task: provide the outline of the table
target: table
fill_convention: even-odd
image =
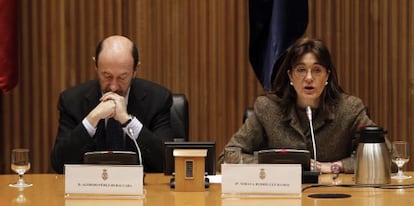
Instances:
[[[95,199],[87,200],[65,199],[64,194],[64,175],[50,174],[28,174],[23,177],[28,182],[33,183],[33,186],[22,190],[9,187],[8,184],[17,180],[17,175],[0,175],[0,206],[22,205],[46,206],[76,206],[97,205],[101,206],[112,205],[121,206],[138,205],[153,206],[186,205],[215,206],[223,205],[228,206],[259,205],[316,206],[328,206],[357,205],[361,206],[368,205],[382,206],[395,205],[402,206],[407,205],[414,205],[414,188],[402,189],[355,188],[343,187],[339,187],[309,188],[304,191],[301,198],[261,198],[257,199],[249,198],[221,198],[221,184],[211,184],[209,189],[204,192],[176,192],[169,188],[169,182],[170,176],[164,176],[164,174],[146,174],[144,188],[146,195],[144,199],[124,200],[126,199]],[[351,198],[335,199],[314,199],[307,196],[318,193],[337,193],[350,194]],[[336,183],[352,183],[353,175],[341,174]],[[320,183],[332,183],[331,175],[320,175]],[[400,182],[393,180],[391,184],[414,184],[414,178]],[[414,172],[407,173],[414,176]]]

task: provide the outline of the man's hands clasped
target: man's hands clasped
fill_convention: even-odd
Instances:
[[[125,100],[125,97],[121,96],[116,93],[112,92],[106,92],[100,99],[101,102],[90,112],[86,118],[92,126],[96,127],[99,120],[107,118],[113,118],[118,121],[122,124],[128,120],[129,116],[127,112]]]

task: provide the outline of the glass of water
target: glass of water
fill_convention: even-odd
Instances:
[[[13,149],[11,155],[11,169],[18,174],[19,178],[17,182],[15,183],[9,184],[10,187],[16,187],[20,188],[29,187],[33,185],[24,181],[23,176],[30,168],[30,166],[29,149],[22,149],[18,148],[20,149]]]
[[[399,179],[399,180],[411,178],[411,176],[408,176],[403,173],[402,169],[405,164],[409,161],[410,157],[409,146],[407,142],[405,141],[393,141],[392,144],[392,150],[393,148],[392,157],[392,162],[396,164],[398,168],[398,172],[394,175],[391,177],[394,179]]]

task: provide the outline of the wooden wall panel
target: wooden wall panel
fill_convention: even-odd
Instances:
[[[250,106],[262,91],[248,62],[248,1],[226,0],[70,0],[18,0],[20,7],[19,41],[20,77],[18,86],[8,95],[1,97],[1,119],[0,142],[2,146],[0,158],[0,173],[9,173],[10,149],[17,147],[26,147],[32,150],[32,173],[50,172],[50,152],[56,135],[58,116],[56,105],[59,93],[66,88],[95,77],[93,60],[94,50],[98,41],[111,34],[122,34],[131,38],[139,48],[141,61],[138,76],[163,84],[174,92],[187,94],[190,105],[190,140],[216,140],[218,153],[241,124],[243,112],[246,106]],[[346,91],[361,98],[369,108],[373,119],[388,130],[390,139],[407,139],[414,147],[413,135],[414,69],[414,15],[414,3],[409,0],[353,0],[343,1],[321,0],[309,0],[310,11],[309,24],[306,35],[324,40],[330,48],[339,73],[340,82]]]
[[[393,140],[408,140],[414,151],[414,143],[412,121],[413,112],[411,104],[412,100],[412,88],[413,64],[412,51],[414,42],[413,29],[412,1],[406,0],[391,1],[371,0],[330,1],[320,0],[310,0],[310,23],[306,35],[323,39],[330,48],[337,67],[341,85],[348,92],[361,98],[368,107],[374,121],[388,130],[388,139]],[[414,168],[412,161],[409,168]]]
[[[261,89],[253,75],[248,63],[247,7],[247,3],[240,4],[235,1],[192,1],[174,0],[169,3],[154,1],[142,1],[140,5],[147,5],[140,7],[135,1],[130,2],[130,7],[135,9],[136,13],[129,13],[128,19],[138,19],[126,29],[131,34],[135,32],[142,56],[141,66],[138,75],[142,76],[167,86],[174,92],[187,94],[190,104],[190,117],[191,121],[190,140],[209,140],[216,141],[220,150],[231,135],[240,125],[243,111],[246,106],[252,104],[254,97],[261,93]],[[135,28],[140,28],[137,32]]]

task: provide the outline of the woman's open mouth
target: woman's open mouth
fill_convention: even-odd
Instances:
[[[312,86],[305,86],[304,88],[304,92],[308,94],[313,93],[314,89],[314,87]]]

